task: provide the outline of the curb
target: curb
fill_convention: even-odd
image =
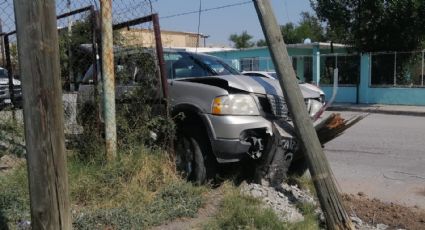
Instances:
[[[398,115],[417,116],[425,116],[425,111],[415,111],[395,110],[383,110],[378,107],[366,108],[347,107],[345,106],[332,106],[327,109],[327,111],[346,111],[355,112],[374,113],[379,114]]]

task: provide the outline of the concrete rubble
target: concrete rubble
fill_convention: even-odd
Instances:
[[[301,203],[307,203],[312,204],[318,207],[318,203],[308,191],[301,190],[297,185],[289,185],[285,183],[281,184],[281,186],[277,188],[271,187],[267,185],[254,184],[254,183],[249,184],[245,182],[240,185],[241,194],[248,195],[259,199],[264,202],[264,208],[271,208],[276,213],[280,220],[292,223],[303,221],[304,217],[300,211],[296,206]],[[350,216],[352,222],[356,229],[361,230],[385,230],[389,228],[389,226],[382,224],[377,224],[373,226],[366,223],[356,216]],[[325,223],[325,218],[320,208],[316,208],[316,214],[324,226]]]

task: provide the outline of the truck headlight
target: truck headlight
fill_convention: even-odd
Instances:
[[[251,95],[237,94],[232,94],[234,95],[229,95],[217,97],[213,100],[212,107],[212,114],[217,115],[260,115],[257,105],[254,99]]]

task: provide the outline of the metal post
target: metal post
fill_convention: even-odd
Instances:
[[[99,72],[98,67],[98,42],[100,43],[98,36],[98,31],[99,25],[98,20],[99,16],[97,11],[95,10],[94,6],[91,6],[89,11],[91,16],[92,44],[92,55],[93,77],[93,92],[94,92],[93,96],[95,107],[94,106],[95,111],[94,112],[96,119],[96,131],[99,135],[100,133],[100,122],[99,99],[98,80],[99,82],[98,75]],[[78,84],[76,80],[76,85]]]
[[[160,71],[162,88],[164,98],[166,99],[167,104],[168,106],[168,86],[167,75],[163,53],[163,49],[162,44],[160,28],[158,14],[153,14],[152,16],[153,26],[155,38],[155,43],[159,67]]]
[[[0,20],[0,30],[1,38],[0,43],[1,47],[0,52],[1,52],[2,64],[1,66],[4,67],[5,59],[5,54],[4,43],[4,39],[5,35],[3,33],[2,27],[3,29],[2,23],[3,23],[1,19]]]
[[[10,45],[9,39],[9,35],[6,34],[4,37],[5,52],[6,58],[6,68],[8,72],[9,88],[10,97],[12,104],[15,105],[14,87],[13,80],[13,72],[11,60]],[[13,105],[13,108],[14,110],[14,106]]]
[[[73,75],[72,54],[71,43],[70,39],[72,38],[72,22],[71,17],[67,17],[67,29],[69,42],[68,43],[68,60],[69,70],[68,77],[65,82],[65,89],[70,90],[71,90],[71,81],[73,78],[74,73]],[[71,0],[67,0],[67,4],[68,12],[71,12]],[[76,90],[75,88],[74,90]]]
[[[117,141],[116,140],[116,128],[115,105],[115,86],[114,65],[113,42],[112,19],[112,0],[100,0],[101,18],[101,46],[102,50],[101,54],[103,81],[103,110],[105,125],[105,131],[106,153],[108,160],[112,160],[116,158]]]
[[[393,82],[393,86],[396,86],[396,75],[397,69],[396,71],[397,59],[397,52],[395,52],[394,55],[394,73]]]
[[[425,50],[422,50],[422,58],[421,73],[421,86],[424,86],[424,61],[425,55],[424,57]]]
[[[30,195],[31,221],[32,229],[54,229],[67,230],[72,228],[68,191],[68,185],[64,135],[62,95],[60,73],[59,52],[55,0],[32,0],[30,5],[27,0],[14,0],[14,7],[16,19],[18,52],[19,56],[19,64],[22,82],[25,134],[27,157],[28,176]]]

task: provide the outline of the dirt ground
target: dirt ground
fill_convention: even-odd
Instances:
[[[425,229],[425,211],[415,207],[406,207],[392,203],[385,203],[377,199],[370,199],[360,192],[358,195],[344,194],[343,196],[343,200],[347,210],[351,216],[357,216],[362,220],[369,223],[371,225],[375,225],[379,223],[384,224],[389,226],[389,229],[398,229],[421,230]]]

